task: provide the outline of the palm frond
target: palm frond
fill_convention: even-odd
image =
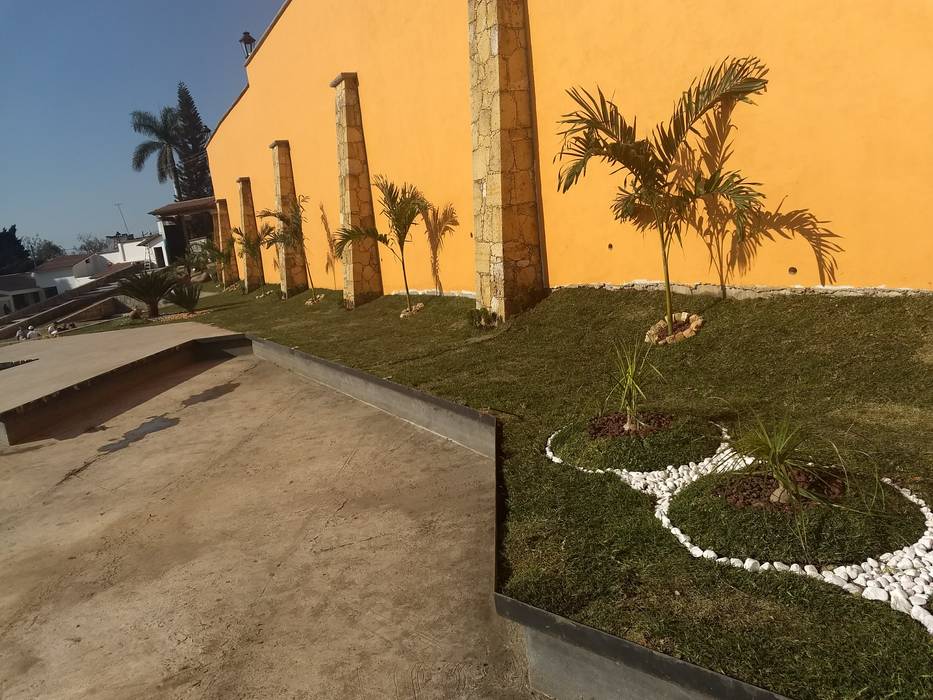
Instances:
[[[565,127],[559,134],[562,138],[561,148],[555,160],[566,161],[561,167],[558,177],[559,191],[566,192],[584,176],[589,161],[594,158],[608,164],[615,169],[627,169],[639,182],[649,185],[657,184],[655,161],[650,142],[637,138],[636,123],[627,121],[615,103],[607,98],[598,86],[596,97],[583,88],[572,88],[566,92],[577,105],[578,109],[563,116],[559,123]]]
[[[387,236],[378,233],[375,228],[369,227],[352,226],[350,227],[343,227],[337,231],[334,249],[337,256],[342,258],[347,246],[356,241],[371,239],[389,246],[389,240]]]
[[[417,187],[408,183],[403,183],[400,187],[380,175],[375,178],[374,184],[380,193],[380,202],[383,215],[387,218],[391,232],[400,251],[404,249],[411,227],[426,204],[425,198]]]
[[[681,96],[676,105],[673,115],[667,124],[659,124],[654,130],[653,141],[658,159],[669,169],[675,161],[679,149],[694,129],[696,122],[723,100],[750,102],[753,95],[766,91],[768,68],[756,57],[735,58],[728,58],[708,69],[699,80],[695,80]]]
[[[139,143],[134,150],[132,157],[132,168],[137,172],[142,171],[149,157],[161,151],[163,144],[157,141],[150,140]]]
[[[335,272],[336,258],[340,257],[336,251],[336,239],[330,227],[326,211],[323,203],[319,203],[320,215],[320,220],[325,233],[326,240],[328,245],[328,252],[325,264],[325,272]]]

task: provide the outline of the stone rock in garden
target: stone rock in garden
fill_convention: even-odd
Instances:
[[[854,565],[850,565],[846,567],[846,571],[850,580],[855,578],[862,574],[860,567]]]
[[[740,559],[736,558],[730,558],[729,563],[733,566],[739,568],[745,567],[744,566],[744,561]]]
[[[775,570],[784,572],[790,569],[787,565],[779,561],[772,563]]]
[[[747,558],[743,565],[745,570],[752,572],[756,572],[760,570],[760,564],[758,561],[751,558]]]
[[[874,600],[886,602],[888,601],[889,596],[888,592],[881,588],[875,587],[867,587],[862,590],[861,596],[869,600]]]
[[[726,557],[718,557],[716,560],[717,563],[722,564],[724,565],[729,563],[729,559]]]
[[[827,582],[841,587],[847,585],[847,581],[832,572],[827,571],[823,573],[823,577]]]
[[[692,546],[689,551],[692,556],[696,558],[701,558],[703,555],[703,550],[696,546]]]
[[[833,569],[832,573],[838,577],[844,580],[848,580],[849,576],[847,569],[843,566],[840,566]]]
[[[910,614],[912,618],[923,624],[929,633],[933,634],[933,615],[923,607],[919,606],[913,606],[910,611]]]
[[[895,590],[890,593],[891,607],[900,612],[910,614],[913,606],[905,594],[899,590]]]
[[[803,569],[801,568],[799,564],[795,563],[794,563],[790,565],[790,571],[794,573],[799,574],[804,573]]]
[[[860,596],[862,592],[863,588],[857,585],[850,583],[845,583],[842,587],[844,590],[856,596]]]
[[[761,564],[760,572],[761,570],[762,572],[771,570],[772,566],[770,562],[766,562]]]
[[[822,578],[822,576],[819,571],[814,565],[809,564],[804,567],[805,573],[811,577]]]
[[[928,601],[928,596],[920,594],[911,595],[909,599],[912,604],[919,606],[926,606]]]
[[[871,569],[876,569],[880,568],[879,562],[872,558],[868,558],[862,566],[863,570],[867,564]]]
[[[717,554],[713,550],[707,549],[702,552],[703,558],[712,560],[717,558]]]
[[[791,500],[791,494],[782,486],[778,486],[771,494],[769,497],[771,503],[788,504]]]

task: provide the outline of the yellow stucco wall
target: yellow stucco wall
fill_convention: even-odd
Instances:
[[[404,12],[395,0],[295,0],[289,4],[247,64],[248,89],[220,125],[208,147],[215,194],[228,200],[232,225],[239,225],[240,215],[236,178],[250,176],[256,209],[274,207],[271,143],[280,138],[290,142],[297,193],[310,197],[305,224],[306,245],[316,286],[334,287],[333,274],[325,273],[326,241],[317,206],[323,201],[333,231],[339,229],[339,217],[334,90],[328,84],[340,71],[358,72],[363,119],[371,174],[416,183],[433,203],[454,203],[462,225],[447,239],[439,262],[445,291],[473,290],[473,270],[471,152],[466,0],[404,0]],[[419,222],[405,253],[412,289],[433,289],[426,238]],[[385,291],[403,289],[400,269],[393,255],[381,252]],[[263,260],[267,282],[278,280],[271,250]],[[342,286],[342,271],[338,262],[337,285]]]
[[[584,4],[555,0],[529,0],[529,21],[533,58],[550,285],[659,279],[661,272],[656,234],[640,234],[614,221],[608,207],[619,179],[595,165],[581,184],[563,196],[556,191],[557,119],[573,107],[565,88],[599,84],[643,130],[668,117],[678,96],[703,69],[727,56],[758,55],[770,68],[768,91],[755,104],[736,107],[735,154],[731,163],[763,186],[772,207],[787,195],[784,209],[805,207],[831,222],[830,229],[843,236],[837,285],[933,288],[933,238],[926,229],[926,206],[933,188],[933,138],[929,138],[933,93],[927,73],[933,62],[933,1],[879,3],[869,0],[814,2],[807,0],[662,0],[585,0]],[[742,284],[815,285],[819,282],[813,256],[803,242],[779,242],[763,247],[753,271],[735,281]],[[694,237],[672,255],[672,278],[682,282],[715,281],[705,250]]]
[[[933,180],[933,139],[928,137],[933,97],[925,71],[933,62],[933,1],[879,4],[871,0],[818,3],[806,1],[646,0],[528,0],[543,200],[544,229],[550,286],[660,278],[657,238],[614,222],[608,207],[620,179],[596,164],[579,187],[562,196],[556,189],[559,116],[572,107],[563,90],[573,85],[602,86],[644,130],[667,118],[677,97],[703,69],[727,56],[757,55],[770,67],[769,90],[755,105],[736,108],[735,155],[730,163],[763,185],[772,207],[785,197],[784,209],[808,207],[842,237],[837,285],[933,288],[933,240],[923,223]],[[338,228],[337,175],[332,78],[342,71],[357,71],[371,173],[414,182],[436,203],[454,202],[462,223],[440,259],[447,291],[474,289],[467,0],[293,0],[247,65],[249,88],[222,123],[208,148],[216,196],[228,198],[232,224],[240,224],[236,177],[251,176],[257,209],[274,205],[270,142],[287,138],[291,144],[297,191],[312,198],[306,226],[313,275],[317,285],[333,286],[333,277],[324,273],[325,242],[316,207],[323,201],[333,228]],[[813,285],[819,282],[811,252],[803,241],[767,243],[750,273],[733,281],[738,284]],[[672,254],[672,279],[682,282],[716,281],[703,246],[689,234],[684,248]],[[410,248],[410,283],[416,289],[431,289],[427,243],[419,225]],[[395,259],[383,251],[383,276],[387,292],[403,287]],[[267,281],[277,280],[270,254],[265,265]]]

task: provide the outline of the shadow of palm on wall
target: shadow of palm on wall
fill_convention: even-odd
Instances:
[[[697,232],[709,251],[711,267],[716,270],[723,299],[727,294],[727,286],[735,273],[744,274],[751,268],[761,246],[767,241],[799,237],[808,243],[815,257],[821,286],[835,282],[837,269],[836,254],[844,251],[837,241],[841,237],[826,227],[827,222],[819,219],[807,209],[782,210],[783,201],[772,211],[760,205],[749,211],[745,218],[745,229],[739,232],[734,224],[736,211],[730,202],[717,194],[711,194],[691,204],[685,223]],[[679,150],[674,176],[687,183],[718,172],[725,172],[733,151],[730,136],[734,126],[731,121],[735,100],[725,100],[701,121],[700,137],[695,148],[686,145]]]

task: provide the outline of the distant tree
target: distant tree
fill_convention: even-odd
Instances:
[[[8,274],[26,271],[31,268],[31,262],[27,251],[16,232],[16,224],[5,228],[0,228],[0,274]]]
[[[106,239],[88,234],[82,234],[78,236],[79,245],[76,248],[77,252],[90,255],[91,254],[106,252],[110,249],[110,245]]]
[[[179,187],[183,199],[199,198],[213,195],[212,184],[206,151],[206,145],[211,132],[203,122],[190,91],[183,81],[178,84],[176,111],[177,117],[178,142],[176,147],[179,163]]]
[[[36,234],[25,238],[25,247],[28,252],[32,267],[36,267],[49,260],[65,254],[64,249],[59,245]]]
[[[180,143],[178,125],[179,121],[177,111],[171,107],[164,107],[158,115],[143,111],[135,111],[131,113],[132,128],[138,134],[144,135],[148,139],[137,145],[132,157],[132,168],[138,172],[142,171],[146,163],[152,155],[156,157],[157,177],[159,184],[171,179],[174,189],[176,202],[181,200],[180,178],[175,156],[175,152]]]

